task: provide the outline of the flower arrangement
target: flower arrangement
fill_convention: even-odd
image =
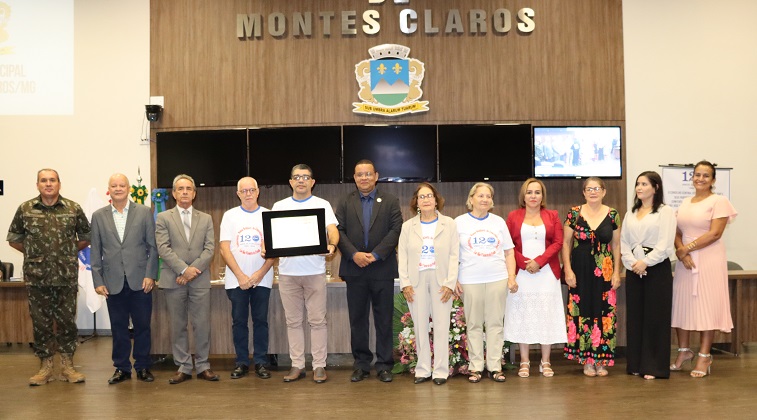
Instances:
[[[394,329],[396,333],[394,342],[396,362],[392,370],[393,373],[414,372],[417,364],[417,354],[413,320],[403,293],[395,294],[394,305]],[[454,298],[451,311],[450,330],[448,347],[450,376],[458,373],[467,375],[469,361],[467,349],[467,337],[463,304],[459,298]],[[429,332],[431,345],[432,361],[434,352],[433,333],[433,323],[429,322],[431,327]]]
[[[395,316],[395,332],[399,329],[399,333],[395,335],[394,343],[395,353],[395,358],[396,362],[392,370],[393,373],[401,373],[407,371],[413,373],[417,364],[417,356],[414,331],[414,325],[410,313],[404,311],[399,317],[399,328],[397,328],[397,321]],[[397,311],[398,296],[402,296],[402,293],[395,296],[395,314]]]
[[[394,296],[394,332],[395,364],[391,372],[396,374],[406,372],[414,373],[417,362],[417,355],[414,325],[408,306],[403,294],[399,293]],[[467,331],[463,303],[461,299],[455,297],[451,311],[449,343],[449,358],[450,376],[457,374],[469,374],[469,360],[467,344]],[[512,370],[516,366],[509,362],[509,354],[511,342],[505,341],[503,348],[503,354],[502,359],[505,369]],[[430,338],[432,357],[434,348],[433,337],[433,324],[430,320]]]
[[[455,297],[451,311],[450,328],[449,342],[450,352],[449,350],[450,358],[449,362],[450,370],[450,377],[457,372],[464,375],[468,373],[469,359],[467,345],[467,332],[463,304],[459,297]]]

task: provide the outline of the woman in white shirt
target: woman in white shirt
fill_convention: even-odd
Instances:
[[[492,379],[498,382],[505,382],[505,376],[502,370],[502,359],[504,340],[503,326],[508,288],[513,291],[517,289],[515,278],[516,267],[514,253],[514,245],[504,219],[489,212],[493,206],[493,187],[489,184],[480,182],[471,187],[466,204],[469,212],[459,216],[455,220],[459,236],[460,254],[459,282],[462,286],[468,343],[468,353],[470,361],[468,381],[472,383],[480,382],[484,366]],[[484,357],[484,328],[486,332],[486,357]]]
[[[643,375],[644,379],[669,378],[670,374],[671,311],[673,287],[672,269],[669,257],[675,254],[674,242],[676,229],[676,222],[674,210],[663,203],[663,187],[660,175],[653,171],[644,171],[637,177],[635,185],[636,196],[631,211],[626,213],[621,229],[621,250],[622,262],[626,269],[627,325],[627,373],[635,375]]]

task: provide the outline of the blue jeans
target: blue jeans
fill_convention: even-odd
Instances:
[[[268,359],[267,355],[269,342],[268,314],[269,300],[271,289],[264,287],[257,287],[244,290],[238,287],[233,289],[227,289],[226,293],[232,305],[232,332],[236,358],[236,365],[250,366],[249,353],[249,341],[248,316],[251,315],[253,326],[253,359],[255,364],[268,364]]]

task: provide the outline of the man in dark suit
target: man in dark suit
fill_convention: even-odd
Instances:
[[[150,371],[152,291],[158,270],[158,255],[155,240],[155,229],[152,212],[149,207],[129,201],[130,186],[127,177],[121,174],[115,174],[109,178],[108,189],[112,204],[95,211],[92,216],[91,260],[93,281],[97,293],[106,297],[111,325],[113,343],[112,356],[115,372],[107,383],[115,384],[131,378],[132,365],[130,359],[132,348],[129,330],[129,320],[131,317],[134,333],[134,368],[137,372],[137,378],[150,383],[155,379]]]
[[[340,277],[346,282],[348,307],[351,332],[351,345],[355,362],[351,382],[360,381],[369,375],[373,355],[369,347],[369,313],[372,304],[376,336],[376,361],[375,366],[379,379],[384,382],[392,382],[393,352],[393,336],[392,327],[394,280],[398,275],[396,250],[403,221],[398,197],[375,188],[379,175],[371,161],[362,159],[356,164],[354,178],[358,190],[347,194],[337,204],[336,213],[340,235],[338,246],[341,252]]]
[[[198,378],[210,381],[218,381],[220,377],[210,369],[208,358],[210,347],[210,264],[214,251],[214,229],[211,215],[193,209],[192,203],[196,195],[196,189],[194,181],[190,176],[182,174],[174,178],[172,194],[178,205],[158,215],[156,223],[156,241],[159,254],[163,261],[160,276],[159,286],[165,293],[167,306],[171,321],[172,346],[174,362],[179,368],[177,373],[169,379],[169,384],[178,384],[191,378],[193,365],[188,338],[188,320],[192,322],[195,345],[195,358],[194,365]]]

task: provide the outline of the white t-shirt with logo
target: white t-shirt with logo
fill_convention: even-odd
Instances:
[[[436,264],[434,244],[434,240],[436,229],[438,222],[438,218],[431,222],[421,222],[422,234],[422,246],[419,264],[419,271],[434,269],[436,269]]]
[[[503,217],[490,213],[482,219],[476,218],[469,213],[458,216],[455,220],[460,240],[459,269],[458,279],[461,284],[473,284],[488,283],[508,279],[508,274],[505,261],[504,251],[515,247]]]
[[[224,213],[220,227],[220,241],[229,241],[231,252],[240,268],[245,274],[249,275],[260,269],[266,260],[261,257],[261,245],[263,241],[262,213],[269,210],[261,206],[254,211],[250,212],[239,206],[229,210]],[[239,287],[239,281],[227,265],[225,273],[225,289],[231,289]],[[259,286],[271,288],[273,280],[273,270],[271,269],[266,274],[259,284]]]
[[[325,257],[320,255],[306,255],[308,256],[283,257],[279,259],[279,275],[301,276],[323,274],[326,272]],[[312,209],[323,208],[325,211],[325,225],[339,225],[329,201],[312,195],[308,198],[301,201],[295,200],[292,196],[275,203],[272,208],[273,211]]]

